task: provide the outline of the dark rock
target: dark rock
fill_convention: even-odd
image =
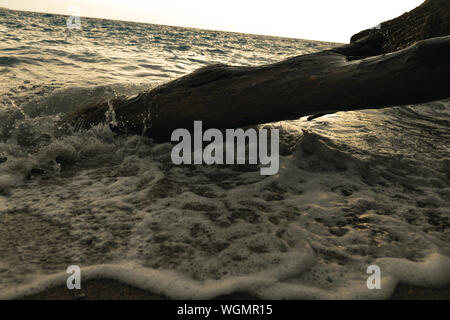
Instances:
[[[387,22],[383,22],[380,29],[371,29],[362,31],[352,36],[351,43],[358,43],[358,50],[368,56],[377,54],[393,52],[407,47],[421,40],[450,35],[450,1],[446,0],[426,0],[423,4],[415,9]]]
[[[366,57],[379,55],[385,53],[383,46],[387,40],[386,35],[378,30],[368,30],[363,32],[363,36],[357,40],[348,45],[335,49],[333,51],[339,52],[347,56],[349,60],[355,60],[360,59]]]

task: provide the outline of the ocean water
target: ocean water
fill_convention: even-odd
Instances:
[[[0,298],[12,298],[41,291],[49,287],[64,284],[68,276],[65,272],[69,265],[81,266],[83,280],[99,277],[116,279],[173,298],[208,298],[235,292],[246,292],[261,298],[374,299],[389,297],[398,283],[437,287],[450,281],[450,100],[378,110],[338,113],[309,122],[304,119],[268,124],[263,127],[280,129],[281,143],[280,172],[274,176],[261,176],[258,168],[247,166],[174,166],[170,159],[172,145],[139,136],[116,136],[106,123],[78,133],[59,124],[61,117],[91,102],[121,94],[132,95],[211,64],[258,65],[330,48],[339,44],[94,19],[81,19],[82,30],[67,30],[65,16],[0,10]],[[367,267],[378,265],[381,271],[381,290],[368,290],[367,285]]]

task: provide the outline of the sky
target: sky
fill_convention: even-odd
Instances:
[[[384,21],[394,18],[420,5],[425,0],[0,0],[0,7],[5,7],[11,9],[53,13],[68,14],[71,7],[78,7],[81,16],[103,18],[207,29],[259,34],[347,43],[352,35],[362,30],[373,27]]]

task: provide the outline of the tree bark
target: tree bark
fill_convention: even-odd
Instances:
[[[431,38],[450,35],[450,0],[426,0],[422,5],[394,19],[382,23],[375,28],[362,31],[352,36],[351,43],[360,42],[365,39],[372,38],[372,42],[367,47],[361,47],[362,51],[367,50],[369,55],[375,55],[392,52],[405,48],[419,41]]]
[[[69,117],[69,121],[79,127],[87,128],[105,120],[108,109],[114,108],[116,120],[115,129],[121,132],[159,137],[169,137],[176,128],[192,129],[195,120],[203,120],[203,128],[234,128],[284,120],[297,119],[302,116],[331,113],[342,111],[377,108],[426,102],[450,97],[450,36],[420,41],[408,48],[391,53],[357,60],[352,59],[353,53],[358,51],[358,42],[344,47],[312,54],[295,57],[278,63],[257,67],[234,67],[223,65],[215,65],[200,69],[193,73],[131,98],[121,97],[111,101],[107,101],[82,109]]]

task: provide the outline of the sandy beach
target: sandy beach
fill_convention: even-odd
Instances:
[[[136,288],[114,280],[104,279],[97,279],[84,282],[81,290],[68,290],[65,286],[61,286],[46,290],[37,294],[21,298],[21,300],[166,300],[168,297],[161,296],[148,291]],[[444,287],[438,289],[417,287],[405,285],[399,285],[390,299],[393,300],[450,300],[450,283]],[[217,297],[216,300],[258,300],[258,298],[244,293],[237,293],[230,295]]]

